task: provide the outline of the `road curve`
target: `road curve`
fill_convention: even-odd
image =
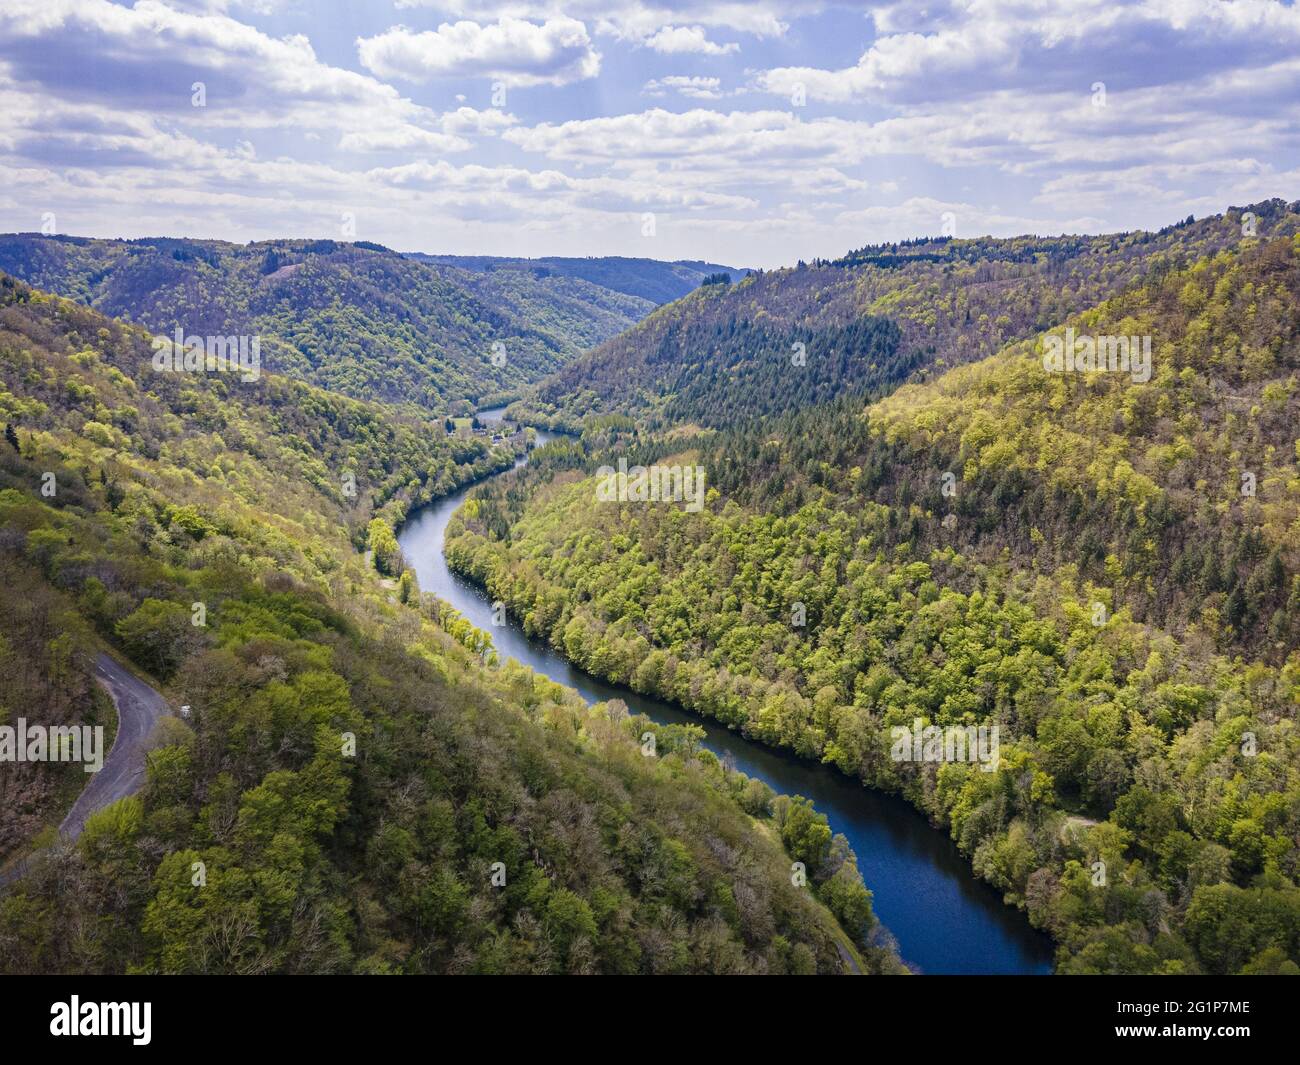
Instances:
[[[96,678],[108,691],[117,709],[118,725],[113,746],[100,770],[90,776],[89,782],[60,826],[60,835],[68,841],[79,836],[89,816],[106,806],[135,792],[143,784],[145,769],[145,743],[159,718],[170,712],[167,702],[158,692],[139,679],[106,653],[100,652],[95,663]]]
[[[145,779],[145,743],[159,718],[171,712],[168,703],[157,691],[139,679],[106,653],[96,655],[95,678],[107,690],[117,709],[118,723],[113,746],[99,771],[88,775],[89,781],[60,826],[60,835],[63,841],[74,841],[81,833],[88,818],[100,809],[137,791]],[[25,873],[30,857],[0,873],[0,889],[19,878]]]

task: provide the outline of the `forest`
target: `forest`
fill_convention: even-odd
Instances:
[[[699,261],[683,260],[668,262],[654,259],[619,256],[593,256],[581,257],[547,256],[537,258],[517,259],[496,256],[410,254],[411,258],[487,274],[527,273],[537,277],[563,276],[578,279],[647,303],[650,308],[681,298],[702,284],[704,278],[725,270],[735,276],[742,276],[748,271]]]
[[[1229,244],[1233,213],[1148,235],[1083,240],[1086,255],[1119,255],[1106,286],[1054,287],[1060,308],[1092,291],[1096,298],[1001,344],[994,353],[883,393],[790,407],[731,426],[709,418],[728,403],[714,392],[685,408],[629,402],[623,412],[581,420],[581,435],[544,450],[530,466],[479,488],[449,532],[449,560],[581,667],[903,796],[950,833],[977,873],[1056,940],[1059,973],[1300,973],[1300,744],[1294,730],[1300,691],[1297,395],[1300,249],[1294,208],[1257,205],[1275,228]],[[709,471],[708,505],[696,515],[674,506],[596,505],[592,472],[619,454],[631,462],[697,462]],[[1152,336],[1156,374],[1140,386],[1117,374],[1053,375],[1043,368],[1044,335],[1068,327],[1092,333]],[[1000,725],[1003,741],[997,773],[962,764],[904,764],[889,758],[890,728],[918,721],[941,726]],[[678,315],[669,332],[710,329],[717,300],[760,299],[762,277],[665,308],[604,350],[609,375],[664,358],[658,316]],[[860,256],[803,271],[907,273]],[[924,293],[905,283],[893,297],[898,307],[921,307]],[[775,282],[762,306],[772,317],[791,293]],[[905,345],[919,325],[905,314],[895,320]],[[1029,288],[1004,286],[1010,315]],[[947,257],[978,263],[962,241]],[[758,393],[736,375],[741,401]],[[929,338],[946,352],[941,322]],[[693,373],[670,361],[662,373]]]
[[[348,398],[270,373],[258,380],[151,372],[148,331],[0,276],[0,572],[11,591],[0,608],[0,660],[15,678],[0,703],[4,722],[37,707],[66,722],[113,723],[112,709],[90,672],[94,654],[107,649],[191,715],[164,717],[150,740],[143,789],[92,816],[75,845],[56,845],[53,828],[76,794],[63,766],[39,764],[0,776],[5,817],[0,860],[30,855],[31,871],[0,891],[0,971],[8,973],[899,973],[901,965],[879,930],[852,852],[806,801],[773,794],[700,748],[698,727],[657,726],[615,701],[588,708],[575,693],[492,654],[490,639],[417,587],[385,540],[411,506],[515,461],[514,451],[447,436],[441,422]]]
[[[6,240],[0,252],[75,300],[0,274],[0,577],[13,592],[0,609],[1,724],[39,707],[54,724],[117,724],[91,664],[106,649],[191,715],[165,718],[150,739],[144,787],[93,816],[75,845],[59,844],[56,828],[83,784],[78,765],[26,763],[0,777],[0,863],[32,869],[0,892],[0,971],[58,973],[904,973],[846,838],[805,798],[777,794],[706,750],[701,725],[658,725],[615,698],[595,704],[509,660],[454,606],[420,589],[395,535],[415,507],[482,480],[448,528],[447,560],[582,669],[910,802],[952,839],[972,870],[1053,939],[1060,974],[1300,974],[1300,438],[1300,213],[1271,200],[1248,208],[1259,230],[1244,236],[1242,208],[1155,232],[1096,237],[912,241],[761,274],[698,266],[700,286],[665,307],[562,270],[421,263],[367,243]],[[229,299],[233,313],[195,319],[194,331],[265,330],[262,377],[153,372],[149,328]],[[708,472],[704,506],[596,504],[595,470],[619,462],[697,464]],[[1152,376],[1054,373],[1043,353],[1068,334],[1150,338]],[[894,758],[892,732],[922,726],[1000,729],[997,766]],[[512,472],[527,436],[464,436],[452,419],[488,396],[511,401],[510,415],[568,432]],[[498,374],[455,356],[522,322],[529,365]]]
[[[471,400],[530,384],[582,351],[628,328],[655,307],[653,301],[561,272],[549,277],[518,271],[479,272],[402,255],[370,242],[279,240],[240,245],[214,240],[143,239],[130,241],[14,234],[0,237],[0,269],[40,289],[79,300],[108,315],[131,320],[168,336],[178,325],[191,335],[259,335],[266,365],[275,372],[355,398],[441,411],[457,400]],[[647,271],[631,267],[633,277]]]
[[[659,310],[543,379],[523,397],[514,412],[536,423],[578,433],[589,414],[633,415],[649,429],[666,430],[689,422],[715,428],[852,394],[865,399],[992,355],[1009,343],[1035,336],[1154,274],[1179,268],[1241,242],[1245,215],[1260,236],[1291,236],[1300,226],[1296,211],[1281,200],[1271,200],[1150,233],[1143,231],[1099,236],[937,239],[866,248],[840,259],[751,274],[735,285],[705,287]],[[877,332],[875,343],[856,350],[853,341]]]

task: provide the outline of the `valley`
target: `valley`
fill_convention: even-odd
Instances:
[[[950,832],[976,871],[1060,943],[1059,971],[1140,973],[1289,971],[1299,896],[1293,886],[1296,632],[1294,387],[1297,355],[1296,212],[1255,205],[1277,225],[1271,234],[1190,259],[1157,256],[1135,283],[1124,280],[1094,307],[1058,320],[1058,331],[1154,336],[1154,374],[1059,373],[1050,358],[1052,330],[939,376],[916,369],[911,383],[822,404],[796,388],[767,417],[711,426],[709,410],[766,406],[773,387],[756,376],[733,373],[662,404],[583,416],[581,432],[504,479],[472,490],[445,543],[453,569],[487,588],[524,627],[600,678],[679,705],[766,744],[821,762],[909,800]],[[890,756],[891,729],[992,724],[1003,730],[1000,769],[991,775],[957,763],[910,765]],[[601,471],[614,465],[696,464],[709,472],[708,505],[694,516],[689,506],[601,502]],[[695,346],[672,353],[652,326],[672,312],[691,336],[713,317],[713,293],[674,305],[591,356],[624,381],[637,380],[622,352],[647,352],[647,363],[691,381]],[[744,349],[771,382],[800,380],[805,367],[749,346]],[[1176,227],[1166,240],[1226,232],[1223,218]],[[572,425],[522,401],[508,414]],[[1223,919],[1251,930],[1230,946],[1221,936]],[[1270,933],[1257,922],[1263,910],[1280,914]],[[561,387],[568,368],[537,391]]]
[[[904,802],[864,789],[805,760],[784,756],[731,730],[708,725],[701,745],[727,764],[781,793],[807,796],[827,817],[832,831],[843,834],[858,857],[863,877],[873,893],[873,909],[899,945],[899,954],[916,971],[924,973],[1042,973],[1050,971],[1051,943],[1003,905],[997,893],[974,881],[955,847]],[[493,603],[481,586],[454,573],[443,558],[447,527],[474,487],[468,487],[415,511],[399,531],[398,542],[423,588],[448,602],[477,627],[491,634],[495,652],[578,692],[591,705],[618,699],[632,712],[664,725],[689,725],[700,719],[666,702],[582,672],[540,638],[526,635],[512,618],[506,625],[495,625]],[[478,412],[482,421],[498,419],[505,408]],[[535,445],[543,447],[554,437],[538,431]]]
[[[413,405],[425,411],[467,414],[486,396],[512,396],[585,350],[633,325],[661,303],[688,292],[707,264],[661,264],[651,260],[579,260],[520,270],[503,265],[486,271],[476,260],[403,255],[367,242],[286,240],[238,245],[223,241],[160,239],[117,241],[33,234],[0,235],[0,270],[35,287],[79,300],[105,313],[168,335],[182,322],[188,333],[259,337],[268,370],[358,399]],[[611,288],[587,277],[610,280]]]
[[[519,461],[522,443],[447,432],[442,420],[336,394],[276,374],[156,373],[148,331],[0,276],[0,403],[8,430],[0,456],[0,569],[11,592],[0,611],[4,707],[61,726],[108,714],[92,669],[108,645],[188,717],[162,714],[146,739],[144,772],[122,798],[89,815],[76,842],[53,835],[85,784],[81,765],[49,762],[3,765],[0,853],[20,871],[0,897],[0,971],[15,973],[200,973],[897,972],[903,967],[878,930],[853,854],[818,811],[722,766],[687,726],[629,716],[623,703],[588,704],[574,691],[492,654],[490,636],[435,596],[421,594],[390,533],[414,507]],[[657,757],[641,752],[648,730]]]
[[[91,664],[111,648],[194,716],[163,715],[143,741],[145,770],[73,840],[51,846],[80,786],[53,764],[6,773],[9,938],[0,941],[8,966],[80,967],[24,916],[34,904],[61,920],[109,917],[141,938],[96,947],[105,972],[127,958],[150,971],[796,971],[961,974],[1287,972],[1300,926],[1293,832],[1297,646],[1295,377],[1300,339],[1300,218],[1293,204],[1253,204],[1262,232],[1233,243],[1234,213],[1147,233],[1075,240],[925,243],[730,281],[716,270],[667,306],[529,261],[424,262],[362,245],[0,240],[0,252],[83,302],[1,278],[3,564],[10,585],[29,589],[0,617],[0,651],[16,664],[10,705],[42,705],[68,723],[104,717]],[[405,369],[390,345],[335,344],[316,361],[278,322],[315,331],[314,312],[257,294],[265,283],[324,284],[330,317],[341,293],[364,282],[417,338],[459,301],[488,361],[424,347]],[[526,751],[578,787],[556,846],[604,869],[598,879],[520,850],[548,793]],[[636,793],[664,816],[648,879],[629,856],[615,796]],[[570,300],[525,367],[493,365],[559,297]],[[630,260],[593,275],[656,292],[682,271]],[[319,943],[265,893],[271,878],[336,932]],[[202,325],[258,363],[181,357]],[[224,870],[221,896],[175,896],[185,863]],[[737,898],[722,886],[741,856],[766,871]],[[697,952],[674,954],[664,922],[695,921]],[[182,328],[175,316],[203,292],[224,310]],[[477,776],[504,758],[519,780],[506,796]],[[496,747],[461,749],[488,713]],[[701,836],[682,811],[687,801],[713,811]],[[167,363],[140,319],[167,325]],[[400,757],[387,737],[413,728],[420,738]],[[95,893],[118,875],[136,878],[128,895]],[[69,874],[86,886],[74,902],[53,887]],[[399,692],[372,670],[382,660],[405,678]],[[531,886],[492,901],[499,875]],[[231,944],[219,930],[237,918],[250,938]],[[285,799],[302,787],[320,798],[310,810]]]
[[[1286,983],[1237,977],[1300,976],[1300,136],[1300,5],[1294,0],[852,3],[835,0],[381,0],[0,0],[0,958],[8,1055],[207,1052],[374,1057],[400,1032],[464,1037],[492,997],[461,977],[869,977],[854,1024],[962,1055],[982,1041],[1106,1054],[1181,1045],[1239,1055],[1293,1035]],[[528,982],[498,1028],[531,1051],[558,1016],[542,989],[563,988],[570,1021],[606,997],[628,1014],[626,984]],[[660,994],[631,1024],[697,1041],[706,1025]],[[826,996],[806,992],[801,1018],[830,1018]]]
[[[169,898],[164,866],[129,899],[98,902],[143,933],[129,954],[155,971],[272,971],[285,963],[399,969],[532,965],[558,972],[701,964],[702,953],[670,960],[652,908],[602,910],[605,888],[573,873],[561,905],[582,946],[531,960],[485,947],[496,921],[548,921],[554,866],[537,901],[473,904],[482,931],[405,947],[423,897],[404,895],[423,829],[383,801],[394,759],[331,766],[327,746],[420,719],[431,676],[448,694],[451,732],[497,704],[505,758],[523,736],[576,737],[579,762],[621,748],[623,787],[657,788],[664,775],[722,813],[751,854],[775,831],[807,903],[775,910],[806,947],[766,941],[748,913],[699,905],[698,890],[669,903],[750,944],[702,963],[730,969],[990,974],[1287,971],[1297,890],[1290,880],[1297,610],[1294,383],[1300,330],[1296,208],[1272,202],[1253,206],[1265,233],[1231,244],[1234,215],[1078,243],[946,242],[725,282],[719,274],[658,310],[639,294],[570,290],[587,317],[557,325],[552,353],[519,378],[476,376],[461,394],[356,386],[324,362],[311,372],[275,354],[284,334],[260,338],[263,363],[158,368],[149,332],[84,305],[121,307],[134,270],[160,265],[160,245],[0,241],[32,273],[75,290],[83,304],[3,278],[5,569],[31,592],[3,618],[4,653],[30,655],[27,697],[83,721],[94,656],[112,647],[197,717],[163,716],[146,742],[148,769],[71,844],[47,850],[75,784],[37,765],[5,780],[24,818],[9,822],[10,913],[49,890],[56,852],[77,863],[92,901],[110,838],[146,870],[155,852],[231,868],[227,902],[274,940],[277,918],[255,889],[279,860],[253,829],[267,782],[319,778],[334,812],[290,822],[322,909],[359,914],[330,884],[351,861],[344,836],[407,825],[372,931],[342,916],[334,951],[299,957],[292,924],[278,955],[250,945],[214,957],[202,923],[231,919]],[[359,279],[448,304],[425,285],[450,263],[418,263],[380,250],[273,242],[258,252],[269,278]],[[207,317],[213,329],[262,328],[256,301],[240,303],[251,254],[203,244],[168,246],[176,286],[129,312],[149,316],[216,269],[239,316]],[[505,260],[481,260],[458,282],[474,299],[536,317],[536,282],[592,283]],[[1099,350],[1135,336],[1144,373],[1070,372],[1080,336]],[[422,681],[398,715],[356,656],[380,650]],[[484,800],[424,771],[425,810],[480,810]],[[448,870],[438,882],[458,928],[474,886]],[[952,325],[988,300],[1007,309],[994,333]],[[978,767],[921,737],[980,735]],[[626,332],[602,344],[600,318],[622,299]],[[648,922],[620,957],[608,923]],[[14,966],[39,942],[26,935],[5,947]],[[526,824],[530,801],[484,823]],[[1250,934],[1226,944],[1221,921],[1245,922]],[[604,406],[588,407],[581,389],[604,389]],[[903,762],[892,736],[918,737]],[[603,830],[585,848],[622,847]],[[476,319],[510,330],[499,309]],[[399,270],[429,271],[411,290]]]

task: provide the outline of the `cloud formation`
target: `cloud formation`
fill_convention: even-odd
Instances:
[[[667,27],[684,24],[721,28],[758,37],[778,37],[786,32],[789,18],[811,14],[842,4],[852,7],[851,0],[676,0],[659,0],[647,3],[640,0],[396,0],[396,7],[407,9],[429,8],[477,20],[506,16],[539,19],[567,16],[582,20],[599,34],[632,41],[644,40]]]
[[[709,40],[704,29],[699,26],[686,27],[666,26],[644,40],[644,45],[654,51],[665,54],[682,54],[693,53],[707,55],[722,55],[739,51],[739,45],[735,43],[720,45]]]
[[[721,86],[721,79],[717,77],[670,75],[646,82],[642,89],[643,94],[649,96],[663,96],[675,93],[682,96],[695,99],[717,99],[724,95]]]
[[[810,98],[834,102],[865,100],[903,105],[956,99],[1003,90],[1077,91],[1099,80],[1114,92],[1186,83],[1220,72],[1294,59],[1300,46],[1300,8],[1267,0],[1119,0],[1101,5],[1091,0],[1058,0],[1052,3],[1010,3],[1003,0],[952,0],[920,10],[902,3],[874,13],[879,34],[853,66],[835,68],[801,65],[777,67],[761,72],[756,79],[760,88],[785,97],[802,85]]]
[[[439,78],[488,78],[504,80],[514,86],[559,85],[595,77],[600,72],[600,55],[594,48],[583,22],[561,16],[537,24],[505,15],[494,24],[480,25],[472,20],[440,25],[436,31],[414,32],[398,25],[379,35],[356,40],[362,66],[382,78],[421,82]]]
[[[1268,0],[1126,0],[1100,8],[1080,0],[946,0],[865,8],[848,0],[654,0],[408,0],[330,20],[290,0],[0,0],[0,229],[29,230],[53,213],[60,231],[101,235],[336,236],[344,212],[357,217],[357,236],[408,249],[489,253],[625,254],[768,265],[842,253],[865,242],[938,233],[945,212],[959,216],[961,234],[1116,230],[1162,224],[1271,196],[1300,197],[1300,16],[1295,5]],[[657,215],[654,239],[643,237],[645,212]]]

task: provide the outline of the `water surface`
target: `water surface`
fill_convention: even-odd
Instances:
[[[922,972],[941,974],[1049,974],[1053,951],[1050,939],[1033,929],[1022,913],[1002,903],[999,892],[977,880],[947,834],[932,827],[923,815],[900,798],[868,790],[835,769],[751,742],[714,721],[608,683],[583,672],[543,642],[526,636],[512,618],[506,627],[493,626],[491,601],[483,589],[450,571],[443,555],[446,526],[470,489],[466,488],[415,511],[398,533],[399,544],[422,589],[433,592],[460,610],[474,625],[489,632],[502,659],[512,658],[579,692],[590,703],[619,697],[632,710],[660,723],[694,723],[707,729],[705,746],[721,757],[729,753],[738,769],[769,784],[777,792],[807,796],[828,818],[833,831],[845,834],[855,852],[877,916],[897,940],[903,960]],[[500,421],[501,409],[479,412],[480,422]],[[538,447],[555,436],[538,432]]]

